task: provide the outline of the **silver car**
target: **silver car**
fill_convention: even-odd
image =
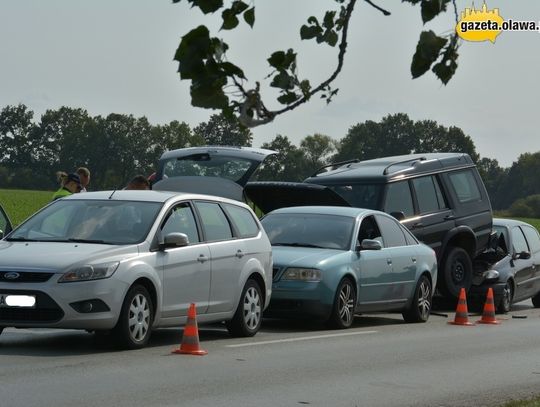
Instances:
[[[195,302],[199,322],[225,321],[231,334],[237,336],[252,336],[259,330],[263,311],[269,303],[271,294],[272,259],[270,243],[257,218],[248,206],[237,201],[211,196],[160,191],[110,191],[78,194],[56,201],[45,207],[0,240],[0,332],[6,327],[38,327],[83,329],[99,333],[109,332],[126,348],[144,347],[153,328],[185,325],[190,304]]]

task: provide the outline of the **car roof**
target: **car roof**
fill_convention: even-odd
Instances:
[[[131,201],[154,202],[164,203],[173,198],[178,197],[181,199],[190,200],[196,199],[201,200],[214,200],[220,202],[224,202],[242,206],[246,206],[246,205],[238,201],[216,196],[199,194],[175,192],[170,191],[138,190],[110,190],[106,191],[88,192],[73,194],[61,199],[80,200],[108,200]]]
[[[296,206],[294,207],[289,207],[277,209],[271,212],[273,214],[289,213],[292,214],[315,214],[336,215],[357,218],[355,217],[363,216],[367,214],[380,213],[387,216],[387,215],[381,212],[369,209],[361,208],[346,207],[336,206]]]
[[[512,219],[500,218],[494,218],[493,221],[493,226],[511,227],[516,226],[527,226],[531,227],[535,228],[531,224],[521,221]]]
[[[348,162],[332,164],[321,168],[318,172],[305,180],[305,182],[318,183],[352,181],[388,182],[393,180],[402,179],[413,175],[432,172],[438,172],[450,169],[456,169],[469,167],[473,167],[474,163],[468,154],[462,153],[427,153],[423,154],[414,154],[386,157],[362,161],[355,160]]]

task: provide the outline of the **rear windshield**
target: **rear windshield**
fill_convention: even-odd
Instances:
[[[178,158],[171,158],[163,163],[163,178],[185,176],[194,176],[215,177],[228,179],[237,182],[247,173],[252,166],[257,166],[258,162],[242,158],[225,156],[212,156],[207,153],[200,153]]]
[[[349,184],[345,185],[327,185],[327,187],[335,192],[348,202],[353,207],[372,209],[379,209],[380,205],[381,197],[384,185],[382,184]]]

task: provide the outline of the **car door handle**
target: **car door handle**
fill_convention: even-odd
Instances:
[[[392,260],[391,259],[387,259],[387,263],[388,265],[392,265]]]
[[[242,258],[244,255],[244,253],[240,250],[239,249],[236,253],[236,257],[238,258]]]
[[[202,254],[196,259],[201,263],[202,263],[206,262],[209,258],[206,256]]]
[[[444,220],[454,220],[457,218],[453,215],[448,215],[444,217]]]

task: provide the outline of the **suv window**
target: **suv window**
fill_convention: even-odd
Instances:
[[[437,211],[446,207],[441,191],[436,180],[433,176],[427,176],[413,179],[412,182],[415,192],[418,204],[419,213],[428,213]]]
[[[257,235],[259,231],[259,228],[250,211],[244,208],[234,205],[228,204],[224,204],[224,207],[227,213],[236,227],[240,236],[239,237],[245,238],[249,237],[253,237]]]
[[[411,192],[408,181],[402,181],[389,184],[387,188],[386,196],[383,211],[387,213],[398,212],[403,212],[406,218],[414,215],[414,210]]]
[[[226,217],[218,203],[204,202],[196,202],[195,205],[199,212],[206,241],[212,241],[223,240],[232,238],[232,232],[230,226]]]
[[[407,244],[403,233],[399,225],[393,220],[383,216],[375,216],[382,232],[382,235],[385,247],[391,247],[406,246]]]
[[[519,253],[524,251],[527,252],[529,251],[527,244],[527,242],[520,228],[518,227],[513,227],[511,232],[512,236],[512,241],[515,253]]]
[[[526,226],[522,226],[522,230],[524,233],[528,241],[531,253],[535,253],[540,251],[540,240],[538,232],[534,229],[530,227]]]
[[[460,203],[464,203],[481,200],[481,195],[479,189],[473,174],[471,170],[462,171],[454,172],[449,174],[449,178],[458,198]]]

